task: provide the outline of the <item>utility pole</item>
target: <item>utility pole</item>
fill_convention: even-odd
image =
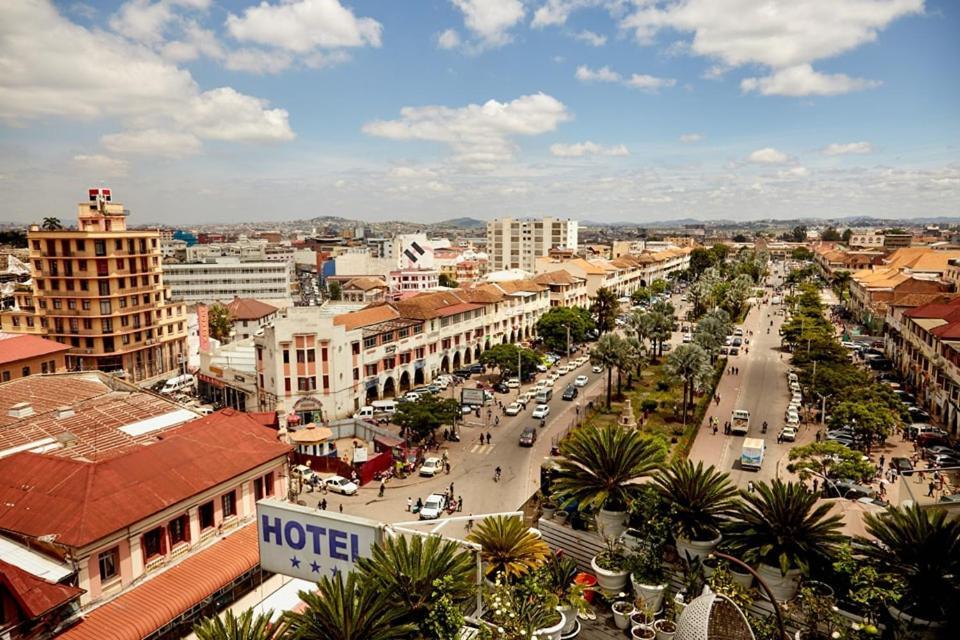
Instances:
[[[566,326],[566,348],[567,352],[566,355],[567,359],[567,363],[569,366],[570,358],[570,326],[568,323]]]

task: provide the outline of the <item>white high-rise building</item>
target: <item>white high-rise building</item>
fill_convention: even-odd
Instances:
[[[487,223],[487,250],[491,271],[517,268],[534,273],[537,258],[547,255],[552,248],[576,250],[578,245],[578,221],[548,217],[539,219],[524,219],[502,218],[493,219]]]

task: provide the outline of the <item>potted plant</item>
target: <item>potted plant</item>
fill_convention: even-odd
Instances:
[[[681,559],[689,561],[694,558],[701,559],[713,551],[721,539],[720,525],[732,509],[736,493],[728,475],[717,470],[712,466],[704,468],[701,461],[695,465],[688,460],[684,459],[676,462],[656,476],[657,487],[663,496],[672,506],[672,520],[676,545]]]
[[[527,527],[519,516],[497,516],[483,518],[466,538],[471,542],[479,544],[487,578],[493,580],[499,577],[505,582],[515,581],[538,569],[550,554],[550,549],[544,541]]]
[[[867,532],[876,539],[876,543],[863,537],[855,540],[855,552],[858,559],[876,562],[877,571],[896,585],[897,602],[887,602],[887,610],[899,624],[908,628],[912,637],[920,638],[939,633],[956,615],[956,604],[960,599],[960,586],[957,581],[960,570],[960,521],[948,519],[946,511],[937,509],[924,510],[915,504],[908,507],[892,508],[878,515],[868,514],[864,518]]]
[[[542,589],[537,580],[530,575],[514,584],[504,583],[498,578],[493,589],[486,596],[488,611],[487,615],[488,621],[501,629],[501,635],[510,638],[534,638],[538,640],[560,640],[562,628],[565,624],[565,615],[558,610],[556,597]]]
[[[587,425],[573,431],[560,443],[560,455],[553,481],[554,493],[562,498],[565,506],[577,502],[581,511],[596,510],[597,531],[605,538],[617,538],[625,531],[626,510],[637,487],[636,480],[652,473],[665,455],[663,444],[635,429],[624,429],[616,425],[596,426]]]
[[[751,588],[753,581],[753,575],[747,568],[735,563],[727,563],[727,569],[729,572],[732,580],[747,589]]]
[[[609,595],[618,593],[624,590],[629,575],[628,558],[622,546],[615,540],[607,539],[604,549],[591,559],[591,566],[596,576],[598,585],[603,592]]]
[[[619,599],[614,601],[611,607],[614,617],[615,626],[622,630],[626,630],[630,625],[630,615],[634,609],[633,603],[629,600]],[[619,596],[623,598],[626,594],[620,592]]]
[[[678,612],[677,611],[676,603],[671,601],[666,606],[665,617],[654,622],[654,628],[656,635],[656,640],[673,640],[677,630],[676,617]]]
[[[564,615],[565,623],[561,630],[561,635],[565,635],[571,632],[575,627],[578,614],[586,609],[586,602],[583,595],[584,587],[575,583],[578,568],[574,560],[556,553],[552,553],[539,571],[539,579],[544,589],[557,598],[558,608]]]
[[[702,558],[701,562],[703,569],[704,577],[709,578],[722,563],[716,556],[710,555]]]
[[[631,580],[634,590],[646,609],[656,612],[661,609],[665,591],[667,587],[666,576],[663,566],[664,548],[670,536],[668,516],[669,509],[661,495],[652,487],[645,487],[638,490],[637,496],[631,505],[631,518],[643,526],[638,531],[639,535],[632,536],[634,553],[630,557],[629,567],[631,572]]]
[[[724,563],[719,566],[707,580],[708,587],[716,593],[724,595],[734,602],[741,610],[746,610],[752,601],[749,590],[741,584],[734,580],[728,568],[728,564]]]
[[[634,591],[637,596],[638,608],[642,607],[654,612],[658,612],[662,606],[665,591],[667,587],[665,572],[662,563],[662,556],[647,552],[640,552],[630,557],[628,563],[630,571],[630,578]]]
[[[727,544],[733,553],[746,562],[758,565],[757,571],[778,601],[788,601],[796,595],[801,575],[815,562],[829,563],[843,539],[840,530],[841,516],[829,514],[830,504],[818,504],[818,498],[798,483],[784,483],[776,478],[771,484],[760,482],[756,484],[754,493],[742,492],[742,499],[725,528]]]
[[[557,510],[557,504],[549,497],[545,497],[541,504],[542,512],[542,519],[552,519]]]

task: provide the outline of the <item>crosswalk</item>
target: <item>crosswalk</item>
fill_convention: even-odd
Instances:
[[[486,444],[482,445],[478,444],[473,444],[469,451],[471,454],[484,455],[489,455],[496,446],[495,444]]]

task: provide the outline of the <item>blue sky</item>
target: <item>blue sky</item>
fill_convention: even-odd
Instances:
[[[0,182],[6,186],[0,221],[33,221],[49,214],[69,218],[87,186],[107,183],[141,222],[189,223],[273,220],[332,215],[369,220],[401,219],[427,222],[462,216],[561,215],[583,219],[652,222],[674,218],[739,219],[853,215],[906,216],[960,215],[960,81],[960,5],[946,0],[275,0],[179,0],[78,1],[13,0],[0,4]]]

